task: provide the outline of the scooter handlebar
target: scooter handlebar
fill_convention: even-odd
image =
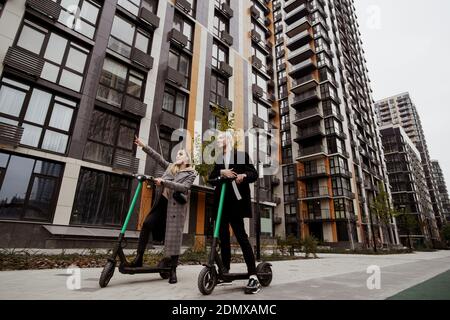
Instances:
[[[225,177],[220,177],[213,179],[209,179],[208,182],[212,184],[214,184],[227,183],[225,182],[236,180],[236,177],[231,178]]]

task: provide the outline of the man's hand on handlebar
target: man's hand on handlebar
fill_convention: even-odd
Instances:
[[[236,182],[237,184],[241,184],[247,176],[246,174],[238,174],[236,177]]]
[[[237,178],[238,175],[232,170],[234,169],[224,169],[219,173],[221,173],[221,177],[227,178],[229,179],[233,179]]]

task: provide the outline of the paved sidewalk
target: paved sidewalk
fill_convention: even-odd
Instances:
[[[170,286],[166,280],[161,280],[158,274],[122,275],[117,270],[108,287],[103,289],[98,288],[98,279],[102,269],[81,269],[81,290],[69,291],[66,286],[67,276],[66,270],[6,271],[0,273],[0,299],[148,299],[152,300],[165,299],[181,300],[186,299],[218,299],[222,300],[237,299],[380,299],[386,299],[449,270],[450,266],[450,251],[414,253],[412,254],[379,256],[359,255],[318,254],[321,259],[273,262],[274,279],[270,287],[265,288],[257,295],[244,295],[242,291],[247,281],[237,281],[231,284],[217,286],[212,295],[205,297],[200,294],[197,288],[197,277],[203,266],[181,266],[178,270],[179,283]],[[381,268],[381,288],[373,290],[367,288],[367,280],[371,274],[367,274],[367,268],[375,264]],[[232,272],[245,271],[245,264],[232,265]],[[445,295],[446,288],[440,289]]]

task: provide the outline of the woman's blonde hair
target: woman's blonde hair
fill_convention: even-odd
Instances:
[[[179,173],[179,171],[182,169],[180,168],[182,164],[171,163],[168,168],[170,173],[174,176]],[[192,163],[191,158],[189,154],[185,149],[182,149],[177,152],[183,151],[185,154],[185,158],[186,156],[187,163],[183,163],[186,164],[187,168],[191,168]]]

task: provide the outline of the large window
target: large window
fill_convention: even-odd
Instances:
[[[101,6],[95,1],[88,0],[52,0],[59,3],[62,8],[60,16],[58,20],[59,22],[81,34],[91,39],[95,37],[96,26],[98,19]]]
[[[224,62],[228,63],[228,60],[229,52],[227,47],[220,44],[218,42],[214,42],[213,45],[212,61],[212,65],[217,68],[221,67],[220,66],[220,62]]]
[[[219,102],[219,98],[222,97],[228,97],[228,80],[222,77],[215,72],[212,72],[211,77],[211,90],[210,101],[216,104],[220,103]]]
[[[93,225],[119,227],[123,223],[129,202],[130,184],[130,179],[119,175],[108,174],[108,173],[82,168],[80,174],[70,223],[76,225]]]
[[[187,101],[187,96],[181,92],[167,86],[164,93],[163,106],[163,110],[173,114],[179,117],[184,119],[186,115]]]
[[[76,112],[77,104],[76,102],[27,85],[7,78],[3,78],[1,83],[0,92],[0,122],[8,123],[14,125],[21,126],[25,129],[20,144],[32,147],[64,154],[66,153],[73,124],[74,115]]]
[[[150,34],[141,29],[137,29],[135,25],[116,15],[114,19],[111,34],[108,45],[110,49],[130,59],[132,47],[135,47],[145,53],[149,53],[150,51],[151,38]]]
[[[0,152],[0,219],[21,220],[47,222],[51,222],[56,205],[58,191],[63,171],[63,165],[52,162],[38,160],[36,159],[18,156]]]
[[[141,7],[141,6],[156,14],[158,5],[158,0],[118,0],[118,5],[134,15],[137,16]]]
[[[189,89],[190,84],[191,58],[187,55],[183,53],[180,51],[173,49],[172,48],[169,52],[169,60],[168,64],[172,69],[176,70],[184,76],[184,82],[183,87],[187,89]]]
[[[188,50],[192,51],[193,47],[194,28],[192,24],[192,23],[189,22],[185,20],[181,14],[176,13],[174,17],[174,28],[179,31],[183,34],[188,38],[188,43],[186,47]]]
[[[221,15],[217,15],[217,13],[214,17],[214,22],[213,29],[214,35],[220,38],[221,36],[222,31],[225,31],[229,33],[229,23],[228,19],[227,19]]]
[[[84,153],[84,159],[109,165],[113,164],[114,155],[117,153],[131,157],[134,155],[134,144],[133,146],[134,137],[138,131],[138,123],[115,116],[109,113],[98,110],[94,110],[91,119],[92,119],[87,142]]]
[[[80,92],[82,86],[89,53],[89,50],[53,32],[51,32],[29,21],[25,20],[24,24],[17,41],[17,46],[24,48],[44,58],[45,62],[43,70],[41,74],[41,78],[58,84],[64,87]]]
[[[122,104],[122,101],[125,95],[131,96],[137,99],[142,99],[145,76],[141,73],[130,69],[125,65],[117,62],[107,57],[104,62],[103,69],[97,94],[97,99],[119,108]]]

